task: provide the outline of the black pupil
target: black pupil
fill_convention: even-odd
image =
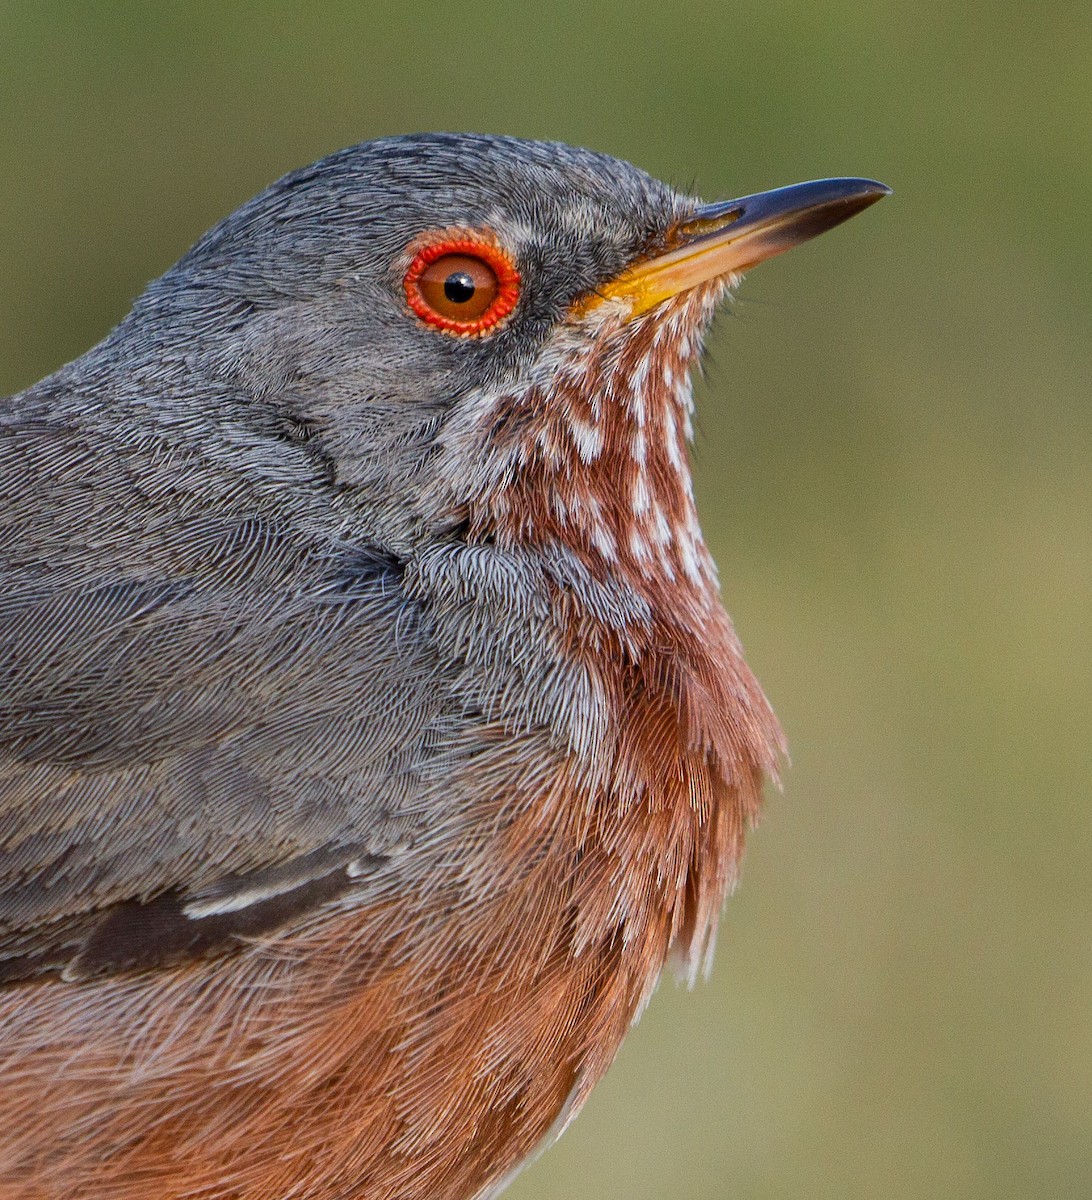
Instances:
[[[457,304],[464,304],[473,298],[476,289],[475,284],[470,274],[464,271],[459,271],[451,274],[444,281],[444,294],[448,301]]]

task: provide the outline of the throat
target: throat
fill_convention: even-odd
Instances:
[[[523,389],[498,397],[489,409],[487,427],[492,478],[469,507],[471,537],[513,547],[560,545],[578,556],[597,577],[621,577],[642,593],[716,595],[716,573],[698,524],[689,464],[692,409],[691,372],[712,302],[706,295],[673,303],[672,309],[589,337],[586,329],[563,327],[548,358],[550,368],[531,378]]]

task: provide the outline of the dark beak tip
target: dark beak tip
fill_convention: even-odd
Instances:
[[[854,215],[892,194],[892,189],[886,185],[872,180],[866,181],[862,180],[860,190],[847,195],[843,201],[848,211],[848,215]]]
[[[875,180],[861,180],[862,190],[862,201],[865,206],[876,202],[885,197],[893,194],[893,189],[887,185]]]
[[[874,179],[848,177],[819,180],[783,188],[754,197],[758,209],[768,212],[823,211],[837,212],[847,217],[856,214],[892,193],[892,188]]]

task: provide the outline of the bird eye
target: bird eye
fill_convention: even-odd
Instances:
[[[493,328],[512,311],[519,297],[519,274],[509,256],[497,246],[476,236],[462,235],[435,237],[417,251],[403,280],[408,305],[422,321],[445,332],[463,336],[480,336]]]

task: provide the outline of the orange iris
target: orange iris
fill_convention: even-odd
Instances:
[[[454,236],[440,235],[417,251],[403,280],[408,305],[422,321],[445,332],[463,336],[480,336],[493,328],[514,309],[519,297],[520,276],[510,257],[496,245],[471,234],[461,233]]]

